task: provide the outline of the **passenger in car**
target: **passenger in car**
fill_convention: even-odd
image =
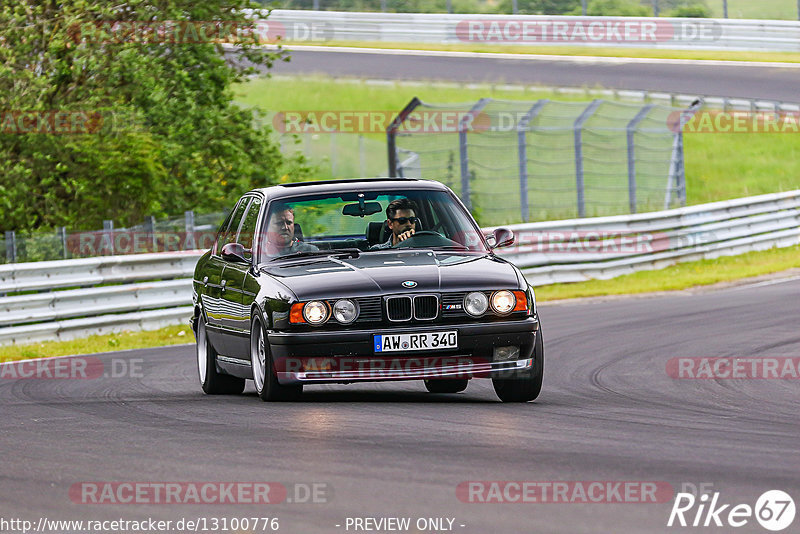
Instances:
[[[418,228],[419,220],[416,215],[417,211],[416,206],[413,201],[406,198],[400,198],[394,200],[388,204],[386,211],[387,217],[386,224],[391,233],[387,241],[379,244],[373,245],[370,250],[388,249],[409,238],[416,232]]]
[[[295,221],[294,210],[287,206],[279,206],[273,210],[270,216],[266,231],[267,238],[265,246],[267,256],[274,257],[300,252],[320,250],[314,245],[303,242],[295,237]]]

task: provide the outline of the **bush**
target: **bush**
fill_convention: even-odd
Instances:
[[[643,5],[635,0],[591,0],[588,5],[587,11],[587,15],[592,16],[637,16],[641,17],[652,16],[652,9]],[[575,14],[581,13],[578,9]]]
[[[695,5],[683,6],[669,12],[669,16],[679,18],[708,18],[712,16],[711,11],[707,6],[700,4],[693,4]]]

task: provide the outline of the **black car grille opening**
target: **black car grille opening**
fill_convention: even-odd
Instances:
[[[364,297],[357,299],[359,310],[359,315],[356,322],[378,322],[382,320],[382,301],[381,297]]]
[[[456,293],[448,293],[442,295],[442,317],[463,317],[467,316],[466,312],[463,309],[463,302],[467,292],[460,292]]]
[[[407,321],[411,319],[412,315],[412,304],[411,297],[405,296],[400,297],[387,297],[387,314],[390,321]]]
[[[414,296],[414,318],[418,320],[431,320],[436,318],[438,313],[438,298],[434,295],[426,295],[422,296]]]

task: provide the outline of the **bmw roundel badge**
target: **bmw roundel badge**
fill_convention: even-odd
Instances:
[[[406,288],[413,288],[417,286],[417,282],[411,280],[407,280],[402,282],[402,286]]]

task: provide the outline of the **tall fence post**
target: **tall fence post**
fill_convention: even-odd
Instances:
[[[415,96],[398,114],[387,129],[388,170],[389,177],[394,178],[398,177],[396,138],[397,132],[399,128],[411,112],[423,103]]]
[[[68,256],[67,243],[67,238],[66,227],[62,226],[57,228],[57,235],[61,243],[62,251],[62,258],[67,260]]]
[[[653,8],[654,16],[657,17],[660,15],[659,0],[653,0]]]
[[[642,108],[639,112],[629,123],[627,127],[627,144],[628,166],[629,207],[630,214],[637,214],[636,181],[635,139],[635,132],[642,120],[647,116],[654,106],[652,103]]]
[[[703,99],[697,99],[688,108],[680,112],[677,128],[673,141],[673,146],[665,196],[664,209],[668,209],[671,202],[672,189],[674,188],[680,204],[685,207],[686,201],[685,166],[683,144],[684,143],[683,130],[686,125],[703,105]]]
[[[578,217],[582,218],[585,217],[584,173],[583,164],[582,131],[585,124],[591,116],[604,101],[601,99],[596,99],[587,107],[575,121],[574,126],[575,159],[576,169],[576,179],[577,201]]]
[[[728,13],[728,2],[727,0],[723,0],[723,14],[725,19],[729,18]]]
[[[587,6],[588,0],[582,0],[582,14],[583,16],[587,16]]]
[[[17,259],[17,255],[16,236],[15,231],[5,231],[6,260],[7,263],[16,263]]]
[[[460,162],[461,180],[461,198],[467,208],[472,210],[471,193],[471,189],[468,158],[467,133],[472,127],[472,123],[483,109],[492,99],[486,98],[482,98],[471,108],[469,113],[462,117],[458,127],[459,139]]]
[[[549,101],[548,99],[543,99],[536,102],[520,120],[517,127],[518,141],[518,152],[520,187],[520,206],[522,221],[528,222],[529,215],[528,192],[527,144],[527,140],[526,136],[530,123],[540,111]]]
[[[150,236],[150,240],[152,249],[152,252],[157,252],[157,241],[155,231],[155,217],[151,215],[150,216],[146,216],[143,225],[145,234]]]
[[[197,248],[194,234],[195,230],[195,216],[194,211],[190,210],[184,212],[184,239],[179,241],[183,246],[183,250],[192,250]]]
[[[110,255],[114,255],[114,244],[113,233],[114,225],[113,220],[103,220],[103,227],[104,237],[101,241],[101,251],[103,247],[103,243],[108,243]]]

